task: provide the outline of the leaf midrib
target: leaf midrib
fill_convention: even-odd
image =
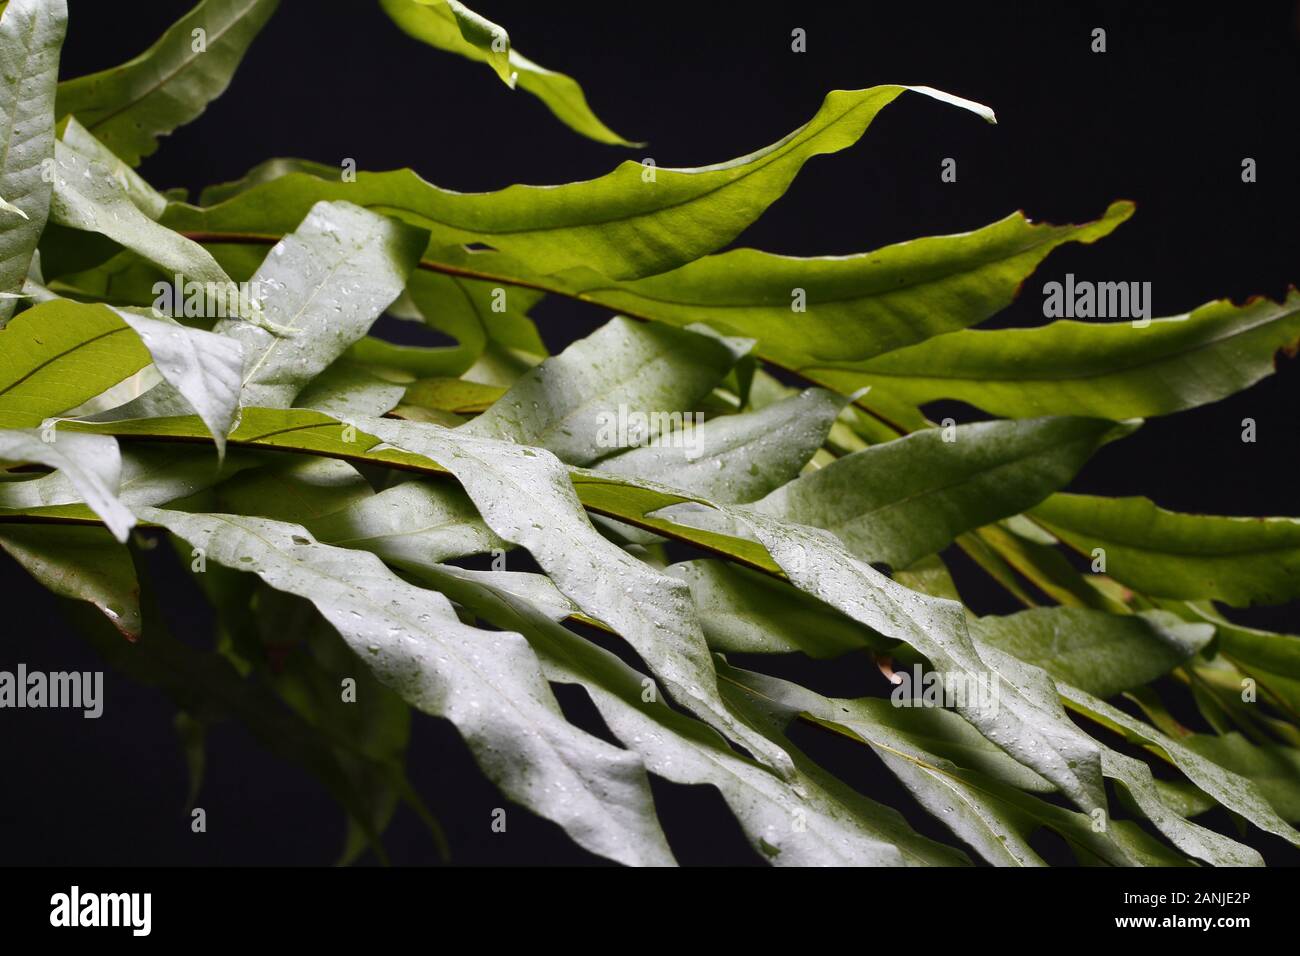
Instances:
[[[84,339],[65,349],[51,356],[8,385],[0,388],[0,396],[5,395],[49,366],[73,354],[79,350],[105,338],[122,332],[131,331],[130,327],[123,323],[122,327],[110,329],[88,339]]]

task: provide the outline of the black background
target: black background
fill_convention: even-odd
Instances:
[[[299,156],[333,164],[352,156],[363,170],[410,167],[444,187],[467,191],[590,178],[628,157],[679,167],[721,161],[773,142],[813,116],[827,90],[897,82],[934,86],[993,106],[998,126],[921,97],[906,96],[883,113],[854,148],[812,161],[790,189],[736,244],[801,255],[852,253],[912,237],[976,229],[1018,208],[1043,221],[1095,219],[1116,197],[1137,200],[1137,216],[1097,246],[1064,248],[1047,259],[1018,302],[989,325],[1040,324],[1042,283],[1073,271],[1080,279],[1152,281],[1155,315],[1179,314],[1215,297],[1280,296],[1298,277],[1300,16],[1294,3],[1225,4],[1089,3],[594,3],[479,0],[474,9],[506,26],[522,52],[581,81],[597,114],[622,135],[649,143],[633,151],[597,145],[567,130],[530,95],[508,91],[486,68],[425,47],[400,33],[368,0],[285,0],[225,92],[198,121],[170,136],[140,170],[157,187],[200,187],[236,177],[270,156]],[[343,832],[341,814],[315,780],[269,756],[237,725],[218,726],[209,738],[207,781],[198,803],[208,811],[208,833],[192,835],[184,808],[186,772],[172,732],[170,702],[108,672],[106,717],[93,722],[68,711],[0,711],[0,864],[327,863],[335,857]],[[1148,495],[1167,508],[1232,514],[1296,514],[1295,446],[1300,377],[1295,363],[1280,361],[1279,375],[1216,405],[1147,423],[1134,438],[1105,448],[1070,487],[1072,491]],[[512,809],[508,834],[490,833],[490,809],[502,804],[447,723],[418,718],[409,760],[412,780],[446,828],[456,864],[595,862],[549,823]],[[62,73],[73,76],[111,66],[140,52],[190,5],[182,0],[73,0]],[[63,623],[54,601],[5,558],[0,577],[8,626],[0,643],[0,668],[98,669],[101,662]],[[655,795],[673,848],[685,863],[757,862],[716,793],[655,782]],[[799,741],[840,773],[891,805],[908,804],[873,758],[810,733]],[[181,633],[206,634],[201,598],[160,553],[146,555],[170,620]],[[534,311],[553,352],[608,318],[581,304],[555,300]],[[780,665],[828,693],[861,693],[873,685],[866,662]],[[404,810],[386,839],[394,863],[436,862],[433,844]],[[958,559],[954,567],[968,600],[982,614],[1016,609]],[[1300,630],[1295,608],[1255,609],[1238,618],[1277,629]],[[580,693],[563,692],[565,708],[587,722],[593,712]],[[940,161],[957,158],[958,183],[940,183]],[[1275,841],[1254,835],[1270,860],[1290,860]],[[1258,160],[1258,183],[1241,183],[1242,158]],[[1108,52],[1090,53],[1091,30],[1107,29]],[[1245,416],[1258,421],[1257,444],[1239,439]],[[807,30],[807,53],[790,52],[791,30]]]

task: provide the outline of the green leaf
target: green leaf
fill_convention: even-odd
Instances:
[[[81,152],[61,139],[55,143],[55,185],[50,210],[50,221],[63,226],[101,234],[162,268],[167,275],[182,275],[193,281],[225,288],[232,285],[231,279],[204,247],[159,224],[140,210],[114,171],[93,154]]]
[[[159,375],[169,387],[157,391],[182,398],[174,407],[180,411],[196,410],[214,438],[220,456],[237,411],[243,359],[238,341],[182,325],[149,312],[121,308],[106,316],[104,306],[54,298],[22,315],[12,325],[14,353],[0,361],[0,374],[9,380],[0,390],[0,421],[32,426],[55,414],[72,411],[93,398],[103,399],[108,388],[122,383],[132,370],[139,370],[139,343],[143,343]],[[159,406],[143,398],[125,407],[145,414]],[[129,328],[140,340],[132,344],[118,334]]]
[[[492,276],[491,282],[545,290],[608,306],[640,318],[685,325],[703,316],[717,329],[742,330],[758,338],[757,354],[766,360],[793,369],[806,378],[848,393],[865,381],[856,370],[881,351],[981,321],[1010,301],[1033,267],[1054,247],[1069,240],[1090,242],[1108,233],[1132,213],[1131,203],[1115,203],[1101,220],[1081,226],[1034,225],[1018,214],[973,234],[917,240],[859,256],[798,259],[743,250],[699,260],[676,271],[642,280],[615,283],[580,265],[561,274],[539,275],[516,260],[497,252],[434,247],[424,266],[454,275]],[[209,243],[259,241],[248,231],[262,228],[277,216],[274,204],[250,199],[231,208],[207,211],[201,223],[177,206],[178,221],[198,233]],[[924,418],[906,404],[880,392],[871,402],[877,413],[887,411],[891,421],[890,439],[902,428],[925,428]],[[791,325],[791,289],[802,289],[815,307]],[[766,285],[761,268],[784,276],[778,283]],[[919,283],[911,277],[916,269],[933,280]],[[450,364],[436,373],[460,372],[460,364]],[[869,334],[863,335],[862,316],[872,318]],[[367,196],[379,189],[377,180],[365,192]],[[745,269],[736,257],[753,260]],[[226,236],[224,230],[244,233]]]
[[[75,115],[86,128],[132,167],[157,149],[159,138],[196,119],[211,101],[224,92],[247,49],[277,7],[279,0],[203,0],[191,11],[175,23],[145,52],[119,66],[59,83],[56,110],[59,117]],[[202,41],[193,33],[202,30]]]
[[[1113,843],[1094,831],[1089,816],[1059,808],[1018,790],[1017,786],[1042,791],[1045,783],[1003,753],[954,713],[932,708],[902,709],[883,699],[830,700],[791,683],[730,667],[722,673],[757,706],[766,706],[774,718],[789,721],[804,713],[820,724],[868,745],[922,806],[992,864],[1004,866],[1041,866],[1046,864],[1031,847],[1028,836],[1043,824],[1057,831],[1072,847],[1117,864],[1131,862]]]
[[[244,365],[242,344],[233,338],[181,325],[173,320],[141,314],[129,309],[115,310],[142,340],[163,379],[199,416],[212,434],[219,456],[224,456],[226,436],[232,428],[239,409],[241,381]]]
[[[802,652],[814,658],[830,658],[866,648],[885,649],[891,644],[877,633],[795,587],[766,575],[717,560],[697,560],[668,566],[666,572],[688,583],[709,648],[728,653],[777,653]]]
[[[137,519],[117,497],[121,464],[117,441],[107,436],[51,431],[48,436],[37,430],[0,430],[0,460],[17,463],[33,462],[59,469],[77,489],[81,497],[108,528],[119,542],[125,542]]]
[[[609,652],[575,636],[504,584],[502,572],[475,574],[445,565],[429,569],[429,580],[462,605],[495,624],[524,634],[541,658],[550,681],[581,684],[615,736],[643,757],[648,770],[676,783],[715,786],[740,823],[752,847],[775,865],[954,865],[967,862],[962,854],[917,835],[897,812],[861,795],[831,778],[783,739],[774,742],[796,758],[789,782],[728,746],[711,728],[675,710],[649,691],[650,680]]]
[[[252,280],[254,287],[266,289],[263,307],[267,327],[228,318],[218,323],[214,330],[242,343],[246,361],[241,402],[249,406],[288,407],[301,389],[367,332],[382,310],[398,296],[418,258],[423,239],[422,233],[345,202],[316,204],[298,229],[274,247]]]
[[[451,720],[465,737],[485,773],[510,797],[565,828],[580,846],[626,863],[669,863],[673,859],[656,821],[642,762],[632,754],[599,741],[566,723],[525,640],[516,633],[483,631],[460,623],[446,598],[403,582],[371,555],[314,542],[306,529],[292,524],[231,515],[195,515],[146,508],[142,516],[179,535],[217,564],[255,573],[273,588],[310,600],[379,679],[415,708]]]
[[[46,281],[52,293],[82,301],[100,301],[139,307],[151,306],[159,296],[155,289],[162,276],[158,269],[135,253],[124,249],[112,254],[115,245],[97,234],[77,231],[51,224],[43,236],[42,268],[49,277]]]
[[[229,439],[233,444],[309,451],[445,474],[436,460],[455,463],[460,480],[476,485],[483,497],[478,504],[500,520],[487,522],[498,535],[527,547],[569,596],[592,617],[616,627],[642,652],[648,663],[691,702],[707,711],[723,706],[710,698],[711,663],[691,613],[685,586],[661,575],[601,538],[575,508],[572,489],[543,452],[465,436],[419,424],[360,419],[358,432],[346,441],[346,429],[338,421],[308,410],[245,409],[239,426]],[[181,417],[105,424],[77,423],[69,427],[127,435],[203,440],[204,432],[197,419]],[[730,546],[753,563],[773,567],[756,544],[687,530],[682,533],[705,546]],[[644,593],[656,596],[653,601],[629,605],[618,599],[636,582],[644,582]],[[586,479],[579,487],[628,491],[628,486],[606,479]],[[421,454],[380,447],[372,432],[384,432],[385,441],[418,447]],[[625,502],[613,517],[637,522],[643,512]],[[679,500],[652,492],[648,510]],[[732,718],[724,712],[713,717],[744,738],[745,730],[734,728]],[[527,470],[510,478],[511,464],[528,461]],[[475,459],[458,451],[461,447],[484,456],[476,470]],[[510,481],[524,481],[527,493],[516,493]],[[512,513],[518,509],[529,518],[522,521]],[[495,461],[495,468],[485,468],[488,456]],[[616,499],[607,494],[600,498],[607,504]],[[502,481],[503,468],[510,480]],[[556,533],[539,533],[551,527]],[[769,758],[779,764],[779,754]]]
[[[458,375],[465,372],[480,359],[491,342],[539,355],[546,355],[547,351],[527,313],[544,295],[535,290],[464,278],[421,269],[411,274],[404,297],[389,309],[390,314],[422,321],[430,327],[454,338],[460,343],[457,348],[443,348],[445,373]]]
[[[157,191],[132,168],[102,143],[73,117],[68,115],[57,126],[58,137],[62,144],[88,161],[102,165],[122,188],[135,206],[151,220],[157,220],[164,212],[169,201],[167,197]]]
[[[596,277],[568,276],[578,296],[626,313],[680,326],[701,321],[725,333],[755,338],[763,358],[847,394],[867,384],[859,373],[871,357],[979,323],[1010,305],[1026,278],[1053,249],[1068,242],[1092,243],[1107,235],[1132,215],[1133,204],[1117,201],[1099,220],[1081,225],[1037,224],[1018,212],[974,232],[912,240],[857,255],[801,258],[740,249],[702,258],[673,271],[615,285]]]
[[[685,437],[671,433],[601,461],[594,469],[598,472],[664,484],[723,503],[743,503],[753,501],[794,479],[824,441],[844,403],[844,398],[820,389],[808,389],[790,398],[766,406],[760,410],[715,418],[693,428]]]
[[[594,515],[611,518],[666,538],[687,542],[755,569],[779,576],[783,573],[760,544],[755,541],[687,524],[672,506],[681,504],[697,506],[701,499],[674,492],[664,486],[650,486],[641,479],[631,479],[574,468],[570,473],[571,481],[584,507]]]
[[[1223,836],[1186,820],[1168,800],[1145,763],[1124,755],[1097,741],[1092,740],[1099,752],[1102,774],[1121,783],[1139,811],[1179,848],[1190,855],[1216,865],[1259,865],[1263,861],[1255,851]],[[1061,696],[1072,702],[1083,693],[1051,679],[1044,671],[990,645],[980,644],[980,653],[1014,688],[1064,718]],[[1129,854],[1141,849],[1118,823],[1105,814],[1099,815],[1095,809],[1090,816]],[[1138,860],[1148,866],[1154,861]],[[1095,702],[1103,707],[1110,707],[1099,701]]]
[[[242,177],[236,180],[207,186],[201,191],[199,205],[206,206],[217,204],[241,193],[254,186],[269,182],[289,173],[300,172],[320,178],[341,180],[343,167],[339,165],[329,165],[309,160],[290,158],[272,158],[258,164]]]
[[[373,492],[369,484],[352,465],[338,460],[315,457],[282,456],[257,469],[244,471],[219,485],[214,491],[211,506],[205,504],[203,510],[227,512],[296,523],[306,523],[344,510],[371,497]],[[201,510],[192,507],[185,510]]]
[[[121,467],[118,497],[126,507],[157,506],[196,494],[243,470],[260,464],[260,455],[240,450],[227,456],[221,463],[205,448],[175,445],[145,446],[136,444],[121,453]],[[0,483],[0,508],[26,511],[75,504],[84,500],[79,488],[62,472],[57,471],[33,480]]]
[[[139,604],[139,585],[129,551],[104,528],[67,526],[29,526],[11,525],[0,530],[0,547],[20,564],[47,589],[63,597],[90,602],[100,609],[121,633],[130,640],[136,640],[141,632],[141,616]]]
[[[1093,586],[1100,579],[1094,575],[1086,576],[1078,571],[1056,545],[1055,536],[1045,535],[1040,526],[1020,517],[1000,523],[986,526],[958,540],[966,545],[984,549],[1020,573],[1052,599],[1063,605],[1075,607],[1085,607],[1121,613],[1127,612],[1126,606],[1107,595],[1102,587]]]
[[[432,347],[397,345],[372,336],[365,336],[350,347],[344,354],[343,358],[351,363],[404,372],[417,377],[440,377],[463,374],[467,351],[461,347]]]
[[[1098,548],[1105,549],[1105,573],[1139,591],[1154,596],[1188,599],[1214,598],[1235,606],[1277,604],[1300,597],[1300,519],[1227,517],[1179,513],[1161,509],[1148,499],[1135,497],[1113,499],[1090,496],[1057,494],[1032,511],[1034,517],[1058,537],[1077,550],[1090,555]]]
[[[1118,615],[1082,608],[1055,607],[1029,610],[1003,617],[988,616],[971,623],[976,640],[996,647],[1098,697],[1107,698],[1157,679],[1203,649],[1215,634],[1211,626],[1185,623],[1169,612],[1146,612],[1136,615]]]
[[[1154,777],[1149,767],[1141,761],[1126,756],[1108,747],[1102,747],[1102,767],[1106,776],[1119,782],[1143,815],[1183,852],[1216,866],[1262,866],[1265,862],[1258,852],[1247,846],[1188,820],[1169,795],[1170,788]],[[1110,821],[1111,828],[1119,825],[1114,821]]]
[[[779,488],[754,506],[758,511],[831,531],[858,557],[902,569],[946,547],[961,533],[1030,508],[1067,483],[1100,445],[1130,432],[1131,428],[1096,419],[1059,417],[1020,421],[992,421],[940,429],[932,428],[849,455]]]
[[[539,276],[519,262],[495,252],[434,248],[426,265],[452,274],[495,276],[495,281],[543,289],[624,310],[642,318],[684,324],[701,315],[723,330],[742,328],[759,337],[759,356],[847,393],[866,380],[853,370],[883,349],[904,345],[927,335],[981,321],[1007,301],[1047,251],[1066,240],[1095,241],[1131,214],[1131,204],[1115,203],[1102,220],[1074,228],[1031,225],[1019,214],[976,233],[905,243],[859,257],[796,260],[746,250],[706,259],[660,277],[615,284],[579,267],[559,275]],[[212,211],[209,219],[228,211],[222,222],[205,222],[205,227],[252,230],[274,212],[264,204]],[[924,419],[907,404],[880,393],[871,402],[878,412],[884,403],[894,429],[924,427]],[[748,256],[786,277],[779,284],[779,303],[773,288],[761,285],[756,268],[732,269],[731,256]],[[789,321],[792,289],[811,289],[816,308],[800,317],[797,335]],[[880,318],[873,326],[872,335],[862,336],[859,312]],[[932,274],[935,282],[913,288],[909,270]],[[806,342],[820,342],[817,355],[806,354]],[[204,233],[205,241],[221,242],[222,232]],[[877,343],[874,326],[880,324],[882,339]],[[857,299],[845,287],[863,292]]]
[[[1136,742],[1168,757],[1180,771],[1200,789],[1262,829],[1300,847],[1300,833],[1281,819],[1258,788],[1251,780],[1206,759],[1192,749],[1118,709],[1080,690],[1058,681],[1057,687],[1064,699],[1082,713]]]
[[[391,564],[415,567],[506,547],[505,543],[487,528],[469,498],[456,486],[417,481],[407,481],[367,497],[344,509],[305,523],[317,539],[337,546],[372,551]]]
[[[784,771],[790,766],[785,754],[735,719],[718,697],[712,663],[685,585],[642,562],[602,537],[590,524],[561,463],[548,452],[419,423],[379,419],[359,419],[358,428],[394,446],[432,459],[457,477],[490,529],[502,539],[527,549],[560,590],[586,614],[614,629],[637,651],[678,702],[760,756],[763,761]]]
[[[1028,608],[1037,607],[1039,602],[1024,588],[1013,567],[978,534],[969,533],[959,537],[956,542],[962,552],[983,570],[1018,602]],[[899,580],[906,584],[905,578],[900,576]],[[928,593],[930,589],[920,588]]]
[[[403,400],[407,404],[433,410],[439,410],[460,414],[482,413],[506,392],[503,388],[455,378],[426,378],[411,383],[406,389]]]
[[[243,408],[239,424],[227,438],[230,445],[325,455],[329,457],[371,462],[401,469],[446,475],[446,470],[423,456],[386,447],[377,438],[358,429],[354,437],[343,422],[317,411],[306,409]],[[120,421],[98,422],[70,421],[61,422],[60,427],[66,430],[154,439],[161,441],[183,441],[205,443],[211,439],[200,419],[193,415],[185,415]]]
[[[360,428],[353,434],[338,420],[312,410],[244,408],[238,428],[228,438],[230,445],[313,453],[446,477],[448,470],[429,457],[390,447]],[[757,569],[778,575],[782,572],[759,543],[689,526],[650,514],[676,504],[695,500],[662,488],[642,487],[628,479],[573,468],[568,475],[581,503],[590,512],[692,544]],[[66,422],[67,429],[166,441],[205,441],[207,434],[201,422],[193,416],[173,417],[111,422]]]
[[[692,412],[750,346],[749,340],[732,340],[655,325],[643,325],[618,317],[525,374],[504,396],[462,430],[468,434],[546,448],[568,464],[586,465],[625,447],[642,444],[663,433],[695,429]]]
[[[0,293],[20,293],[48,215],[52,190],[42,165],[54,154],[54,98],[60,51],[67,24],[66,0],[13,0],[0,19],[0,134],[5,144],[0,153],[0,194],[6,201],[0,216]],[[14,313],[14,299],[0,297],[0,329]]]
[[[579,84],[567,75],[548,70],[526,58],[512,47],[507,32],[455,0],[381,0],[381,6],[404,32],[426,44],[489,65],[508,86],[521,88],[537,96],[560,121],[581,134],[599,142],[625,146],[637,145],[622,138],[602,123],[591,110]]]
[[[685,524],[661,514],[670,506],[701,501],[660,486],[650,486],[641,481],[580,469],[571,469],[568,476],[583,506],[591,513],[690,544],[758,570],[779,576],[783,573],[760,544],[755,541]],[[344,459],[371,462],[410,471],[446,476],[447,470],[427,457],[384,446],[378,439],[359,430],[346,441],[347,431],[338,420],[307,410],[244,409],[239,427],[230,435],[230,443],[241,446],[323,454]],[[106,423],[67,423],[67,428],[140,438],[203,441],[203,426],[193,417],[157,419]]]
[[[1128,323],[1057,321],[1041,328],[959,331],[878,357],[865,364],[856,384],[874,386],[873,399],[884,393],[896,401],[919,404],[942,398],[962,400],[998,416],[1025,417],[1053,414],[1085,415],[1119,420],[1168,414],[1218,401],[1273,374],[1276,353],[1294,350],[1300,331],[1300,293],[1293,288],[1281,304],[1259,297],[1239,307],[1226,300],[1208,303],[1186,315],[1153,320],[1143,329]]]
[[[315,409],[335,417],[356,415],[377,416],[385,415],[401,403],[408,390],[407,386],[388,381],[373,374],[363,366],[340,358],[314,378],[295,399],[295,406]]]
[[[938,555],[930,555],[904,569],[895,570],[891,575],[896,581],[909,589],[937,597],[961,602],[961,597],[946,564]]]
[[[1285,746],[1256,747],[1239,733],[1224,735],[1194,735],[1183,738],[1180,742],[1207,759],[1252,781],[1282,818],[1291,822],[1300,821],[1300,750]]]
[[[257,323],[226,317],[216,324],[214,333],[173,333],[163,340],[159,326],[140,321],[163,345],[174,344],[175,358],[188,360],[165,378],[195,382],[194,396],[215,427],[229,426],[231,384],[242,403],[287,407],[301,389],[366,332],[379,314],[400,292],[422,244],[422,235],[404,225],[345,203],[323,203],[313,209],[299,229],[277,244],[251,281],[256,296],[264,296]],[[190,394],[165,386],[113,411],[115,419],[184,414],[190,410]],[[242,350],[243,366],[233,384],[224,368],[237,350]],[[211,395],[194,376],[201,373],[221,386]],[[185,349],[201,338],[202,347],[187,355]]]
[[[151,362],[150,353],[122,317],[103,305],[83,305],[63,298],[37,305],[19,315],[0,332],[0,427],[37,427],[47,418],[70,411],[135,374]]]
[[[1208,622],[1215,628],[1219,652],[1249,674],[1280,700],[1293,716],[1300,716],[1300,636],[1273,633],[1241,626],[1227,621],[1210,606],[1191,604],[1165,605],[1188,620]]]
[[[770,147],[728,162],[694,169],[653,169],[627,161],[602,178],[554,187],[513,186],[494,193],[465,194],[439,189],[408,170],[379,173],[358,172],[355,182],[330,182],[302,173],[293,173],[253,188],[207,210],[175,203],[162,218],[165,225],[186,233],[284,234],[319,200],[339,199],[383,210],[432,231],[436,247],[480,241],[521,260],[532,274],[547,274],[584,266],[616,280],[664,272],[715,250],[732,240],[784,192],[807,158],[844,149],[856,141],[879,111],[909,87],[884,86],[858,91],[833,91],[811,121]],[[914,90],[993,119],[987,108],[926,88]]]
[[[855,558],[830,534],[738,508],[736,513],[747,523],[793,584],[886,637],[905,641],[927,658],[937,671],[963,683],[970,690],[957,701],[957,711],[1007,752],[1061,788],[1062,792],[1085,812],[1105,806],[1097,746],[1062,715],[1054,712],[1055,694],[1049,703],[1026,695],[1016,684],[1008,682],[977,650],[968,631],[962,605],[910,591]]]

